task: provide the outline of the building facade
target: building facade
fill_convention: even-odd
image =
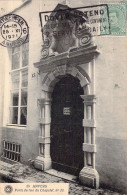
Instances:
[[[49,2],[45,2],[32,0],[27,2],[20,7],[14,10],[13,13],[18,15],[25,19],[29,27],[29,38],[19,47],[2,49],[6,58],[2,57],[2,71],[1,106],[1,159],[10,162],[20,162],[26,164],[33,161],[35,167],[43,171],[53,169],[78,176],[81,182],[85,185],[97,188],[100,186],[104,186],[127,193],[127,188],[126,184],[127,178],[127,172],[126,168],[127,162],[127,143],[126,139],[127,135],[126,123],[127,109],[127,92],[126,79],[127,67],[126,68],[127,58],[125,54],[125,49],[127,45],[127,37],[111,34],[107,35],[93,36],[87,25],[83,27],[86,18],[78,7],[83,7],[90,6],[89,9],[94,10],[93,6],[101,6],[97,1],[92,4],[86,1],[81,6],[80,3],[67,5],[57,2],[53,5],[51,10],[48,10],[51,6]],[[45,21],[45,25],[41,26],[40,17],[39,12],[53,11],[49,15],[56,20],[49,19]],[[64,19],[64,24],[57,16],[58,10],[67,15],[69,7],[75,7],[71,11],[71,17]],[[55,26],[55,34],[50,30],[49,40],[46,36],[48,26]],[[75,16],[75,10],[78,15],[74,24]],[[125,7],[125,4],[120,4],[121,6]],[[42,38],[42,28],[43,30],[43,41]],[[107,5],[110,2],[106,1]],[[121,2],[116,2],[117,5]],[[71,31],[66,32],[67,29]]]

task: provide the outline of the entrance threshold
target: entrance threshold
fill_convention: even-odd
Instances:
[[[62,172],[58,171],[54,169],[49,169],[51,170],[46,170],[45,172],[51,175],[55,175],[54,176],[62,178],[73,182],[76,182],[77,177],[73,175]]]

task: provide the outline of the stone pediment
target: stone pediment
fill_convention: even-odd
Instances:
[[[46,23],[45,24],[42,30],[43,30],[43,43],[41,52],[42,56],[42,58],[46,58],[50,56],[55,56],[62,53],[66,52],[73,48],[77,48],[86,46],[87,47],[91,45],[92,45],[92,36],[90,32],[88,24],[86,23],[87,19],[81,11],[74,9],[69,8],[67,5],[58,4],[56,8],[51,13],[46,15],[46,13],[44,18]]]
[[[94,59],[94,57],[98,55],[99,53],[98,49],[97,51],[97,46],[88,46],[90,47],[86,47],[72,48],[68,51],[70,52],[65,52],[55,56],[51,56],[46,58],[41,59],[40,62],[38,62],[34,63],[34,66],[44,73],[53,71],[58,67],[62,67],[60,66],[66,65],[68,67],[77,67],[78,65],[88,63]]]

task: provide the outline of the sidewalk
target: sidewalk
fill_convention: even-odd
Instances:
[[[111,191],[107,189],[97,189],[97,190],[86,187],[81,185],[74,181],[69,181],[65,179],[62,179],[59,177],[54,176],[44,172],[19,163],[17,164],[12,165],[4,162],[2,161],[0,161],[0,174],[1,176],[6,178],[12,180],[17,183],[35,183],[33,182],[40,183],[69,183],[69,195],[124,195],[119,193]]]

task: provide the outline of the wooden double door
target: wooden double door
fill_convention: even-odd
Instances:
[[[84,132],[82,124],[82,121],[84,117],[84,111],[83,102],[80,96],[81,95],[83,94],[83,90],[81,87],[78,79],[70,75],[66,75],[65,77],[61,79],[58,83],[56,83],[52,96],[51,117],[51,146],[50,151],[51,149],[52,168],[60,171],[75,175],[78,175],[83,166],[84,158],[83,150],[82,149],[82,145],[84,138]]]

